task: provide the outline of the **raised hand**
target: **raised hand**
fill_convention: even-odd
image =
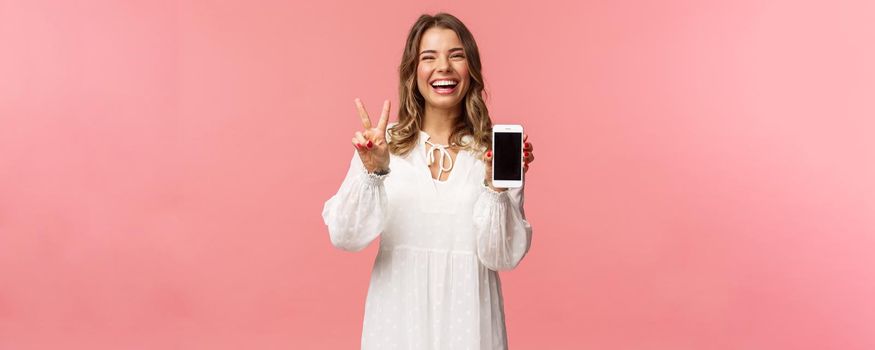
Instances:
[[[389,116],[390,106],[390,101],[386,100],[383,105],[381,116],[376,127],[372,126],[370,119],[360,99],[356,98],[355,103],[364,129],[355,133],[352,142],[356,148],[364,166],[368,172],[386,171],[389,170],[389,152],[387,143],[385,137]]]

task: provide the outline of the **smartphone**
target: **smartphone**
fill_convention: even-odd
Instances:
[[[523,129],[521,125],[501,124],[493,125],[492,133],[493,171],[492,177],[493,186],[497,188],[515,188],[522,187],[523,181]]]

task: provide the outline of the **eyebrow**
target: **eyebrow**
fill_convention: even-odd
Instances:
[[[422,50],[424,51],[420,52],[420,55],[427,53],[435,53],[436,55],[437,51],[435,50]],[[449,50],[450,53],[452,53],[456,51],[463,51],[463,48],[457,47]]]

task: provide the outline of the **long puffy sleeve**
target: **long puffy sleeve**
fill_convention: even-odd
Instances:
[[[474,226],[477,236],[477,252],[480,262],[489,269],[496,270],[509,270],[516,267],[529,250],[531,244],[532,228],[526,219],[523,207],[524,197],[522,188],[509,189],[503,192],[496,192],[484,185],[475,205],[474,214]]]
[[[384,185],[385,177],[390,175],[377,175],[367,173],[356,151],[354,153],[349,170],[338,192],[325,203],[322,212],[323,219],[328,228],[331,244],[342,250],[354,252],[362,250],[381,233],[384,227],[388,210],[387,197]]]

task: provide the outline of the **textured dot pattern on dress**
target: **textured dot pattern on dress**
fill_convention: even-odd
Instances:
[[[324,204],[323,215],[333,245],[343,250],[356,251],[363,249],[379,236],[380,248],[373,266],[365,307],[361,344],[361,349],[507,349],[507,344],[502,293],[498,271],[514,269],[527,253],[531,242],[531,226],[525,218],[522,188],[499,192],[492,191],[483,185],[485,167],[477,154],[460,151],[449,175],[452,181],[435,183],[427,164],[425,142],[427,134],[421,133],[418,148],[407,157],[390,156],[390,174],[378,176],[366,174],[355,152],[348,172],[338,192]]]

